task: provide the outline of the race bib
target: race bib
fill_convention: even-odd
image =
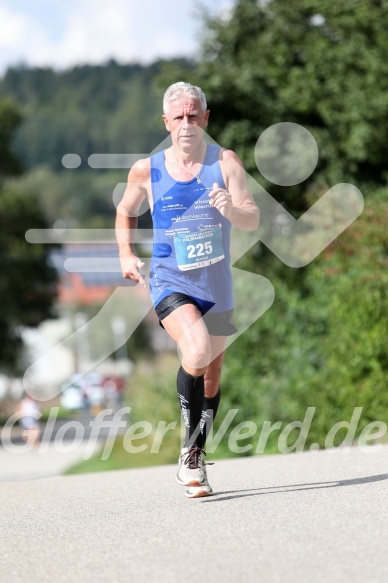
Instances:
[[[218,227],[212,227],[204,231],[192,233],[182,233],[174,235],[174,242],[176,258],[179,269],[183,271],[205,267],[224,259],[225,255],[223,245],[222,230]]]

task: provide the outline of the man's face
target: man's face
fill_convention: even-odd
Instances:
[[[184,150],[189,150],[196,146],[201,141],[202,135],[202,130],[208,126],[209,110],[203,111],[200,101],[197,99],[193,99],[184,95],[179,98],[169,103],[169,109],[167,114],[163,116],[166,128],[171,134],[172,139],[174,143]]]

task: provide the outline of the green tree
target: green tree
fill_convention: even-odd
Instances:
[[[21,116],[19,111],[13,102],[8,99],[0,98],[0,186],[6,176],[20,174],[21,170],[21,166],[19,161],[12,148],[12,142],[15,132],[21,121]]]
[[[203,87],[207,95],[211,113],[209,132],[221,145],[234,149],[242,158],[248,171],[258,176],[252,150],[260,134],[272,124],[286,121],[298,123],[307,128],[317,140],[320,154],[318,167],[311,179],[300,187],[281,189],[265,184],[277,198],[296,211],[306,208],[305,194],[319,180],[331,185],[341,181],[355,182],[359,186],[384,185],[387,179],[386,158],[386,144],[388,140],[388,93],[387,89],[388,67],[388,38],[386,34],[388,23],[388,0],[333,1],[329,0],[272,0],[268,2],[253,0],[238,0],[228,17],[216,18],[204,17],[205,31],[201,57],[195,69],[169,67],[161,82],[163,86],[182,77]]]
[[[0,267],[1,271],[0,288],[0,364],[4,370],[12,371],[17,364],[19,351],[21,345],[20,326],[35,326],[48,316],[55,296],[55,271],[48,266],[48,248],[42,245],[30,245],[25,238],[25,231],[29,228],[45,228],[47,225],[35,198],[24,192],[18,192],[5,183],[5,178],[20,171],[20,167],[11,147],[13,135],[20,119],[20,115],[14,105],[7,101],[0,100],[0,170],[3,183],[0,190]]]
[[[368,423],[376,420],[388,424],[388,393],[386,389],[388,370],[387,344],[388,334],[388,235],[386,227],[388,216],[388,192],[386,188],[379,191],[367,201],[363,215],[342,235],[325,250],[306,271],[299,287],[291,286],[280,277],[271,277],[276,293],[274,306],[235,343],[226,360],[225,371],[223,408],[235,407],[241,409],[237,421],[252,419],[260,425],[264,420],[288,422],[303,420],[307,407],[317,407],[307,442],[323,444],[329,429],[338,421],[349,421],[355,407],[363,407],[357,433]],[[269,447],[274,449],[279,433],[269,440]]]

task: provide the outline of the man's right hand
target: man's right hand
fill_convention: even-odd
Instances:
[[[123,275],[124,278],[137,282],[146,287],[146,283],[144,278],[138,269],[142,269],[145,265],[145,263],[135,256],[128,257],[120,257],[120,261]]]

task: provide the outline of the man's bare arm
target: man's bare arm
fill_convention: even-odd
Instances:
[[[141,285],[146,286],[145,280],[139,271],[145,264],[137,257],[133,251],[133,245],[137,228],[139,211],[141,204],[147,196],[149,191],[150,175],[150,164],[148,159],[137,161],[129,172],[127,186],[122,199],[117,207],[116,220],[116,237],[119,249],[119,254],[123,277],[140,283]]]
[[[218,184],[214,184],[210,196],[211,204],[214,206],[239,229],[252,231],[257,229],[259,225],[260,215],[259,210],[248,188],[246,178],[245,171],[242,162],[234,152],[230,150],[223,150],[221,155],[220,164],[226,187],[226,190],[221,188]]]

